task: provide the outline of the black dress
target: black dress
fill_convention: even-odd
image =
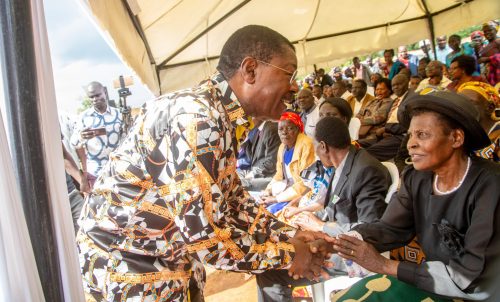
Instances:
[[[459,189],[447,195],[433,195],[432,183],[434,173],[417,171],[410,166],[404,173],[401,188],[389,204],[385,213],[379,222],[358,225],[354,229],[362,235],[364,240],[371,243],[381,252],[406,245],[416,235],[426,256],[426,262],[419,264],[404,262],[399,263],[397,275],[398,279],[414,285],[424,290],[448,297],[459,297],[467,299],[484,299],[490,296],[495,289],[495,278],[498,284],[500,253],[500,165],[478,158],[472,158],[472,164],[464,181]]]

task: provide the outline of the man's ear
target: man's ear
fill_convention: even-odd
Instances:
[[[251,57],[245,57],[242,62],[240,66],[240,70],[239,70],[242,76],[244,81],[249,84],[254,84],[255,82],[255,77],[257,65],[258,64],[255,58]]]

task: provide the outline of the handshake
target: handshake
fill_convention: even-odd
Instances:
[[[288,241],[289,243],[293,244],[295,251],[295,256],[291,266],[289,269],[289,275],[296,280],[300,278],[305,278],[312,280],[318,281],[320,277],[328,278],[328,274],[322,269],[331,265],[327,261],[335,251],[334,246],[335,239],[323,233],[319,232],[304,231],[298,230],[295,236]]]

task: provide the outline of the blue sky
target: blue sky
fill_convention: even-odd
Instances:
[[[85,93],[84,88],[86,84],[94,80],[101,82],[108,87],[108,92],[111,99],[117,99],[117,92],[112,86],[112,81],[120,75],[128,76],[134,75],[132,71],[120,61],[118,57],[104,40],[93,23],[89,19],[77,0],[44,0],[44,5],[53,69],[58,109],[74,115]],[[129,87],[133,95],[126,99],[131,106],[140,106],[145,101],[153,97],[147,88],[140,83],[138,78],[134,76],[134,85]]]

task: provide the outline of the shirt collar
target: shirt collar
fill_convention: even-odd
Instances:
[[[217,91],[218,97],[225,109],[228,115],[230,120],[234,127],[239,126],[249,126],[249,117],[244,111],[239,101],[230,86],[228,82],[221,73],[217,73],[210,78],[212,84]]]
[[[408,89],[401,97],[396,97],[396,100],[398,98],[402,100],[405,98],[409,91]]]
[[[314,111],[317,105],[318,104],[313,104],[313,105],[309,110],[305,111],[306,116],[307,115]]]
[[[105,112],[101,113],[97,110],[96,109],[95,107],[92,107],[93,111],[93,113],[100,114],[98,115],[103,115],[107,113],[111,113],[110,107],[108,103],[106,106],[106,108]]]

